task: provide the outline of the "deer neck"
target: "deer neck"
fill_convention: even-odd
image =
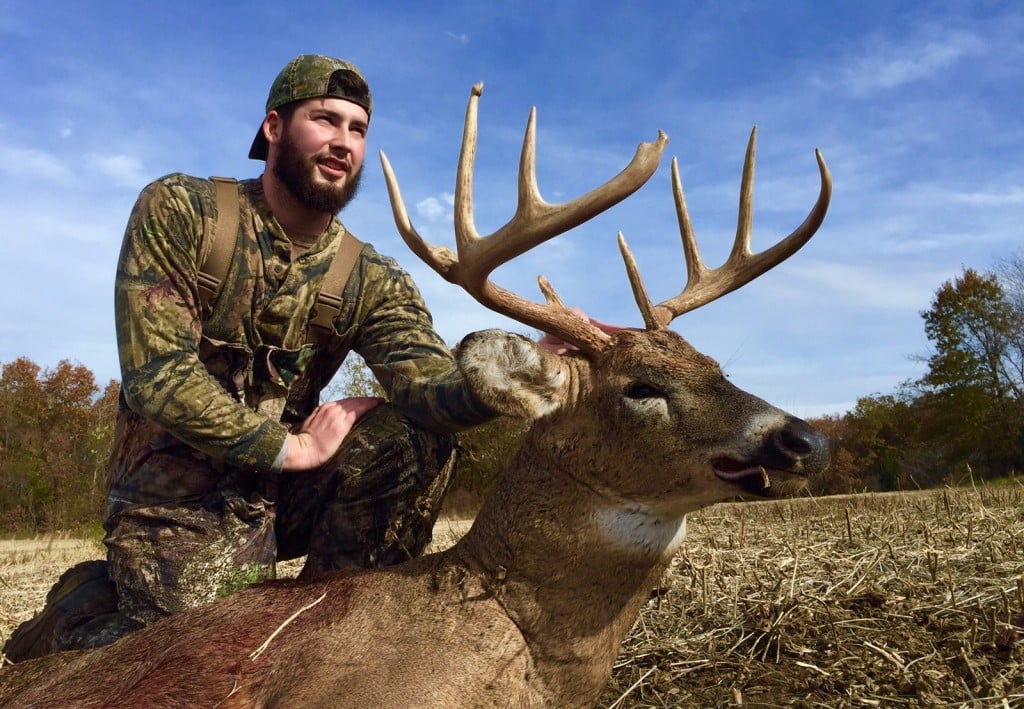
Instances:
[[[502,477],[465,538],[453,550],[465,565],[483,575],[484,583],[523,632],[540,675],[551,686],[572,687],[575,692],[586,686],[600,693],[623,640],[680,543],[685,530],[685,516],[665,520],[647,506],[622,499],[591,481],[597,476],[568,473],[587,463],[588,451],[574,451],[542,420],[531,429],[523,446]]]

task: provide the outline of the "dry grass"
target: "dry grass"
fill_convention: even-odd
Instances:
[[[1024,707],[1024,646],[1014,641],[1024,604],[1024,487],[1007,487],[716,506],[690,518],[688,540],[665,579],[661,595],[646,608],[626,642],[601,705],[620,707],[725,707],[729,706],[844,707]]]
[[[18,540],[0,541],[0,646],[6,640],[17,625],[33,616],[42,607],[46,594],[51,586],[66,569],[78,562],[103,557],[103,550],[98,542],[49,537],[32,540]]]
[[[666,577],[659,596],[645,609],[627,640],[601,704],[606,707],[728,707],[732,706],[847,707],[1024,707],[1024,642],[1013,642],[1024,631],[1013,623],[1024,611],[1024,488],[1020,486],[722,505],[690,517],[688,540]],[[99,546],[6,550],[0,542],[0,640],[37,609],[54,579],[74,562],[102,555]],[[465,525],[442,522],[436,534],[442,544],[458,536]]]

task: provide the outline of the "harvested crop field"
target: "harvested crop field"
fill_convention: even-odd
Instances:
[[[1024,486],[1011,486],[720,505],[690,517],[688,540],[628,638],[600,705],[607,707],[726,707],[730,706],[849,707],[1024,707],[1024,510]],[[69,564],[102,554],[98,545],[63,543],[28,549],[0,545],[0,642],[40,605],[50,584]],[[438,536],[451,539],[461,528],[442,521]]]

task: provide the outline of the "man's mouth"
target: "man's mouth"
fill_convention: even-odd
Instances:
[[[332,177],[341,177],[349,173],[349,166],[347,162],[340,159],[328,157],[319,159],[317,163],[323,172]]]

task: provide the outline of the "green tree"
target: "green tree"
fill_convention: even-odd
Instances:
[[[322,401],[353,397],[385,396],[384,389],[376,379],[365,361],[355,353],[351,353],[345,360],[342,366],[328,385],[321,394]]]
[[[0,372],[0,494],[0,525],[14,528],[33,526],[40,515],[42,506],[52,497],[52,487],[42,479],[43,428],[44,402],[42,388],[38,379],[40,367],[27,358],[19,358],[13,362],[5,364]]]
[[[929,309],[922,313],[926,334],[932,345],[932,354],[927,358],[928,370],[920,382],[923,394],[921,401],[931,414],[926,436],[945,451],[949,463],[954,466],[969,464],[984,475],[1003,475],[1009,467],[1019,468],[1022,460],[1022,419],[1024,399],[1024,380],[1021,376],[1021,354],[1024,349],[1023,321],[995,273],[983,274],[968,268],[960,276],[941,285],[936,292]]]
[[[928,360],[929,370],[922,381],[929,389],[939,392],[967,388],[978,388],[993,398],[1021,397],[1023,384],[1016,363],[1016,354],[1020,352],[1023,335],[1010,303],[996,274],[980,274],[972,269],[965,269],[963,275],[940,286],[932,301],[930,309],[922,314],[925,324],[925,332],[935,350]]]
[[[866,487],[882,490],[896,490],[904,486],[904,454],[910,445],[909,414],[911,404],[906,397],[894,395],[877,395],[858,399],[856,406],[847,418],[847,437],[844,443],[859,466]]]

